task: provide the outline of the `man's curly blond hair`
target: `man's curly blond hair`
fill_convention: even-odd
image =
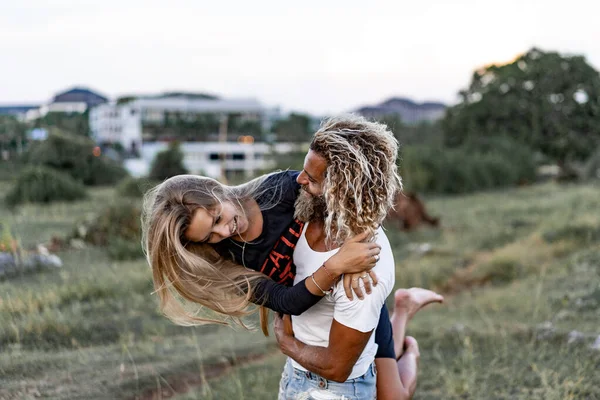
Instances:
[[[327,241],[331,245],[339,245],[349,238],[364,231],[374,232],[380,226],[393,204],[396,193],[402,189],[402,182],[397,169],[398,143],[393,134],[385,124],[369,121],[362,117],[350,114],[326,119],[315,134],[309,148],[327,161],[326,175],[323,184],[323,193],[327,208],[327,214],[325,218],[325,230]]]

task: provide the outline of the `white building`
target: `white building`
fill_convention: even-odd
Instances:
[[[265,143],[255,143],[250,132],[237,132],[227,138],[219,138],[219,120],[226,115],[236,115],[244,121],[253,123],[261,129],[267,129],[280,111],[267,109],[254,99],[225,99],[205,98],[181,94],[133,99],[123,104],[109,103],[98,105],[90,110],[90,128],[93,138],[100,144],[120,144],[126,152],[136,156],[125,161],[125,165],[132,175],[139,176],[148,174],[151,163],[157,153],[167,148],[170,140],[182,140],[181,147],[184,154],[184,164],[191,173],[199,173],[214,177],[222,177],[222,168],[226,174],[242,174],[249,177],[258,170],[266,169],[271,166],[267,156],[274,150],[280,152],[293,151],[293,145],[270,146]],[[215,124],[214,132],[195,133],[193,128],[188,127],[185,135],[170,137],[168,122],[171,116],[184,123],[196,121],[199,116],[207,116]]]
[[[224,169],[227,175],[233,175],[248,178],[261,171],[273,168],[274,164],[271,154],[275,153],[284,154],[297,150],[297,145],[290,143],[280,143],[272,145],[264,143],[257,143],[183,142],[180,147],[184,155],[184,165],[190,173],[218,178],[222,177],[222,169]],[[149,173],[150,165],[156,154],[167,149],[169,144],[164,142],[144,143],[141,149],[141,157],[125,160],[125,166],[133,176],[144,176]],[[221,154],[225,156],[221,160]]]
[[[104,144],[108,143],[113,144],[119,143],[126,150],[133,153],[138,153],[142,145],[142,124],[140,108],[130,103],[119,105],[112,103],[106,103],[95,107],[90,110],[89,123],[92,138],[98,143]]]

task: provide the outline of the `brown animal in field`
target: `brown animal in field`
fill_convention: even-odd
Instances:
[[[415,193],[408,193],[397,193],[395,201],[394,208],[390,210],[386,218],[386,221],[401,228],[403,230],[408,231],[414,229],[421,224],[424,223],[434,226],[439,226],[439,218],[429,216],[426,211],[423,202],[419,199]]]

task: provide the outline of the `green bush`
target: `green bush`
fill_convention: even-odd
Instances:
[[[0,161],[0,181],[12,181],[18,176],[20,172],[24,167],[22,164],[17,161],[11,161]]]
[[[583,178],[587,180],[596,180],[600,179],[600,149],[588,159],[584,165]]]
[[[184,156],[177,142],[173,142],[169,145],[168,149],[158,153],[153,161],[150,169],[149,178],[156,181],[162,181],[176,175],[187,174],[188,172],[183,164],[183,160]]]
[[[403,148],[401,164],[401,172],[407,190],[422,192],[456,194],[510,186],[533,181],[535,177],[535,165],[532,152],[521,146],[517,148],[508,142],[496,140],[498,147],[486,142],[486,146],[471,143],[462,147],[452,149],[434,146],[407,146]]]
[[[122,197],[141,198],[145,192],[157,184],[158,182],[149,180],[148,178],[139,178],[127,177],[121,181],[118,185],[116,190],[118,195]]]
[[[101,155],[94,155],[95,143],[87,137],[71,135],[54,130],[46,140],[33,144],[25,155],[24,160],[29,163],[46,166],[67,174],[76,180],[86,185],[107,185],[116,183],[127,175],[126,170],[115,162]]]
[[[116,237],[109,239],[108,248],[107,246],[108,253],[111,258],[115,260],[132,260],[138,258],[143,257],[143,253],[140,241],[128,240],[121,237]]]
[[[141,237],[141,225],[140,221],[141,215],[141,205],[128,201],[117,201],[103,208],[97,216],[84,227],[83,239],[87,242],[92,244],[105,246],[109,244],[109,239],[118,237],[129,240],[135,240],[139,241]]]
[[[94,245],[107,247],[108,253],[112,258],[121,260],[126,259],[130,259],[143,256],[141,245],[141,203],[123,200],[119,200],[103,208],[96,217],[81,224],[79,224],[75,230],[74,236],[82,239],[86,242]]]
[[[31,166],[25,169],[18,177],[14,186],[5,197],[6,205],[13,206],[24,203],[49,203],[55,201],[73,201],[85,198],[86,194],[84,186],[67,175],[51,169],[42,167]]]
[[[89,164],[89,169],[85,179],[84,180],[84,184],[93,186],[112,185],[117,183],[128,176],[128,173],[125,168],[116,162],[108,158],[102,157],[94,157]]]
[[[525,145],[507,137],[481,137],[476,140],[472,140],[466,143],[464,147],[466,151],[474,154],[476,153],[485,155],[488,159],[495,163],[502,163],[503,167],[495,171],[500,174],[494,176],[494,181],[499,183],[500,186],[515,183],[529,183],[535,181],[536,177],[536,160],[540,157],[533,150]]]

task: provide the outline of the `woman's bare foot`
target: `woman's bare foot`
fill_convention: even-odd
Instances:
[[[402,355],[406,329],[406,325],[420,309],[429,304],[436,302],[442,303],[444,299],[441,295],[429,290],[421,288],[412,288],[408,289],[397,289],[394,296],[395,302],[394,312],[390,318],[392,326],[395,351],[397,360]]]
[[[442,296],[430,290],[419,288],[412,288],[408,289],[397,289],[394,296],[395,301],[395,305],[393,318],[398,313],[406,314],[409,320],[423,307],[431,303],[437,302],[442,303],[444,299]]]

